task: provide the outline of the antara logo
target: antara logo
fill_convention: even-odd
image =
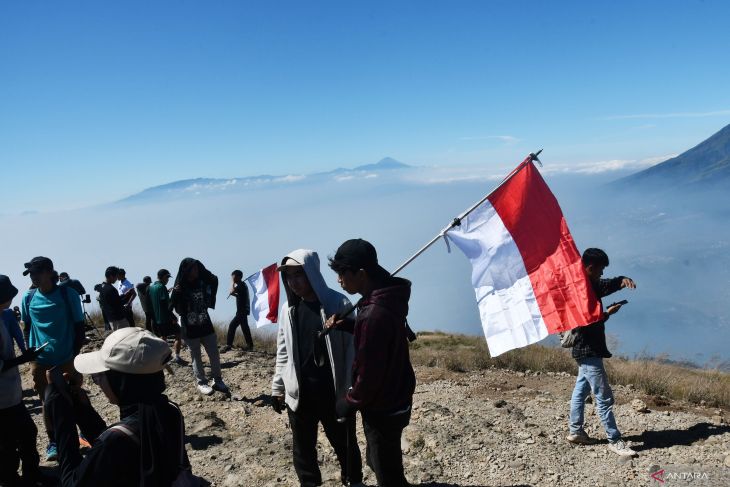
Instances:
[[[651,473],[650,477],[657,482],[663,484],[668,480],[681,480],[685,481],[700,480],[706,480],[710,478],[706,472],[666,472],[665,469],[660,469]]]
[[[663,484],[665,481],[663,477],[665,472],[664,468],[650,474],[651,478],[656,481]]]

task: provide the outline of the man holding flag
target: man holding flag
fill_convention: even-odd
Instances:
[[[335,315],[328,320],[327,327],[353,331],[355,344],[355,359],[353,365],[353,386],[344,397],[338,400],[337,409],[339,417],[350,417],[356,409],[361,411],[364,431],[367,442],[367,462],[376,475],[378,487],[405,487],[409,485],[404,474],[401,445],[402,430],[410,423],[412,399],[416,383],[415,375],[410,361],[408,343],[410,330],[406,320],[411,289],[410,281],[395,277],[378,264],[377,254],[373,245],[362,239],[353,239],[342,243],[329,265],[338,274],[338,281],[344,290],[351,294],[361,294],[356,321],[339,319]]]

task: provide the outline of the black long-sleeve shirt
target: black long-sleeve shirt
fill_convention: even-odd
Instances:
[[[572,356],[575,360],[589,357],[595,357],[610,358],[612,355],[607,348],[605,332],[605,319],[600,320],[587,326],[577,328],[577,333],[574,345],[572,349]],[[607,279],[601,279],[592,286],[595,293],[601,304],[601,309],[603,309],[603,304],[601,298],[620,290],[624,276]]]

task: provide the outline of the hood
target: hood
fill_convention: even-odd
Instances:
[[[396,277],[392,277],[387,279],[383,287],[373,290],[370,295],[362,300],[362,305],[371,304],[375,304],[383,307],[403,318],[407,316],[409,308],[408,303],[411,292],[411,282],[405,279]]]
[[[213,274],[198,260],[189,257],[183,259],[180,264],[174,283],[174,287],[179,287],[184,290],[188,288],[188,284],[187,277],[194,264],[197,264],[199,271],[199,280],[205,285],[209,308],[215,308],[218,283],[218,278]]]
[[[305,249],[298,249],[291,252],[282,258],[279,264],[282,265],[289,258],[294,260],[302,265],[312,288],[323,306],[328,316],[338,311],[341,307],[342,300],[344,296],[328,287],[320,271],[320,259],[316,251]],[[289,306],[296,306],[301,300],[289,287],[283,275],[282,281],[286,294]]]

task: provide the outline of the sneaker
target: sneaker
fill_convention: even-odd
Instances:
[[[226,346],[221,347],[220,351],[221,353],[225,353],[231,351],[232,349],[233,348],[229,345],[224,345]]]
[[[230,391],[227,385],[220,379],[214,381],[214,383],[212,387],[213,390],[221,392],[225,394],[229,394],[231,392]]]
[[[46,461],[49,462],[56,461],[58,457],[57,445],[53,442],[50,442],[46,450]]]
[[[204,395],[211,395],[213,392],[213,388],[207,384],[198,384],[197,387],[200,393]]]
[[[579,445],[594,445],[597,441],[593,438],[589,437],[586,432],[582,430],[577,433],[573,434],[569,434],[566,438],[568,442]]]
[[[615,442],[609,442],[608,447],[609,450],[621,456],[636,456],[637,452],[629,447],[627,443],[623,440],[619,440]]]

